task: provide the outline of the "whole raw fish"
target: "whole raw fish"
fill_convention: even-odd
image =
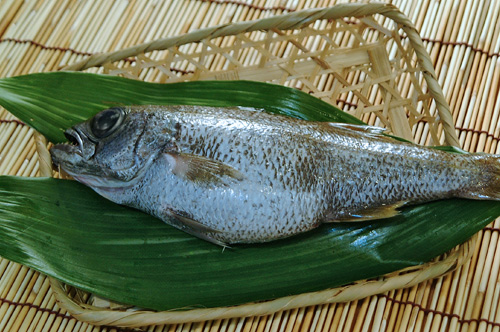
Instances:
[[[499,199],[500,164],[498,157],[490,155],[472,155],[449,153],[398,141],[383,135],[381,128],[333,123],[304,121],[249,108],[220,108],[196,106],[136,106],[110,108],[65,132],[71,144],[57,144],[51,150],[53,162],[76,179],[112,201],[145,211],[182,230],[218,244],[267,241],[289,236],[312,229],[325,222],[375,219],[395,216],[400,205],[454,197],[478,199]]]

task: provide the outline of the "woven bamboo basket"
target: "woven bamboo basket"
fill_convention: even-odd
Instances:
[[[204,29],[176,37],[166,38],[109,53],[90,56],[80,62],[67,66],[64,70],[90,71],[148,81],[164,83],[198,80],[255,80],[280,84],[300,89],[339,107],[370,124],[386,127],[390,133],[423,144],[443,144],[459,146],[448,105],[436,79],[433,66],[420,37],[412,22],[393,5],[373,4],[341,4],[330,8],[312,9],[253,21],[229,24]],[[77,319],[96,325],[111,325],[127,327],[192,322],[226,318],[265,315],[284,310],[319,304],[350,301],[400,288],[410,287],[426,280],[444,275],[467,261],[474,251],[476,235],[469,241],[428,263],[398,271],[372,280],[362,280],[346,286],[256,303],[231,307],[158,312],[116,305],[53,280],[51,284],[59,304]],[[42,137],[37,135],[42,174],[51,175],[50,158]]]

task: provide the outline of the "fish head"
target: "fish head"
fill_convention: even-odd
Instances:
[[[65,135],[69,142],[55,145],[50,150],[54,166],[59,167],[77,180],[91,187],[100,193],[125,189],[137,182],[151,163],[173,137],[163,128],[161,136],[155,126],[159,124],[154,118],[154,112],[150,112],[134,107],[114,107],[100,112],[85,122],[80,123],[65,131]]]

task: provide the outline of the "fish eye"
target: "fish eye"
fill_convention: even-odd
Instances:
[[[103,111],[95,115],[91,123],[91,130],[95,137],[100,139],[108,136],[112,134],[120,125],[123,121],[125,114],[124,109],[119,107],[115,107]]]

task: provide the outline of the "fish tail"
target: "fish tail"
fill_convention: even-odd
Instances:
[[[468,192],[462,192],[461,197],[466,198],[488,200],[500,200],[500,156],[488,154],[478,154],[471,156],[477,169],[477,177],[471,181],[473,181],[473,185]]]

